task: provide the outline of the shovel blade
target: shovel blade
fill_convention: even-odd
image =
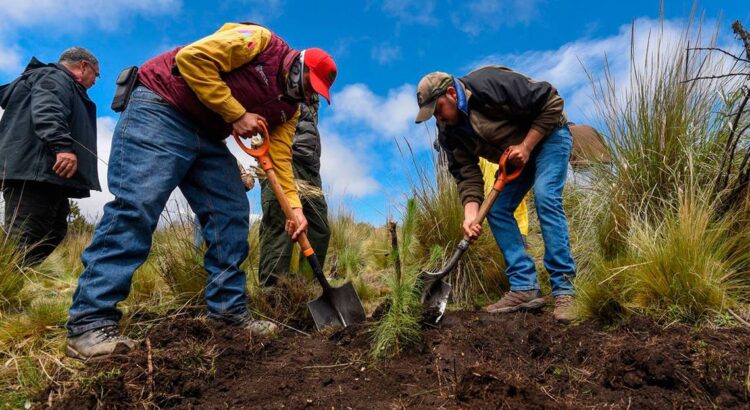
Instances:
[[[317,330],[320,331],[327,327],[345,327],[352,324],[364,322],[366,318],[365,312],[362,304],[351,282],[349,282],[342,286],[331,289],[327,292],[324,291],[322,295],[316,299],[308,303],[308,307],[314,320]]]
[[[445,312],[451,291],[452,286],[448,283],[440,279],[431,283],[424,287],[422,298],[423,307],[428,314],[426,315],[433,324],[438,324],[442,318]]]

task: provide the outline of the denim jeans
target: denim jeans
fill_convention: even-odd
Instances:
[[[74,294],[67,327],[69,336],[74,336],[90,330],[117,324],[122,315],[116,305],[128,296],[134,271],[145,262],[151,248],[152,238],[160,216],[172,191],[178,186],[200,221],[207,248],[203,264],[209,276],[205,294],[209,315],[229,320],[238,320],[248,315],[245,290],[246,276],[239,266],[248,255],[249,204],[234,157],[223,142],[200,137],[191,122],[153,92],[142,86],[136,88],[114,131],[108,171],[108,186],[115,199],[105,205],[103,216],[96,228],[92,242],[82,255],[84,267]]]
[[[566,216],[563,208],[562,193],[566,180],[568,163],[572,145],[572,138],[567,125],[553,131],[540,142],[532,153],[526,166],[519,178],[507,184],[498,197],[488,215],[488,221],[496,241],[501,249],[506,265],[506,274],[509,280],[511,290],[520,291],[539,289],[535,264],[532,258],[526,253],[523,240],[513,213],[528,191],[533,187],[535,204],[545,246],[544,265],[549,274],[554,296],[575,294],[571,280],[575,275],[575,265],[570,250],[569,231]]]

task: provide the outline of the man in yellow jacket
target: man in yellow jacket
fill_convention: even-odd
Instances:
[[[234,131],[243,136],[254,135],[264,122],[270,132],[270,151],[276,167],[279,181],[297,217],[297,221],[287,221],[287,232],[295,239],[307,226],[293,179],[291,163],[291,145],[299,113],[298,106],[317,93],[330,101],[329,90],[336,77],[336,67],[332,58],[321,49],[294,50],[270,30],[260,25],[229,23],[214,33],[187,46],[168,51],[144,63],[138,74],[139,85],[135,88],[114,132],[108,172],[109,187],[115,199],[106,206],[91,243],[82,256],[85,269],[80,278],[69,313],[67,354],[84,359],[129,350],[135,342],[121,335],[117,325],[122,315],[116,306],[129,294],[133,272],[145,261],[150,249],[152,235],[171,192],[178,186],[200,221],[207,250],[203,261],[208,275],[205,296],[209,318],[246,329],[256,335],[268,335],[277,332],[275,324],[251,318],[246,305],[246,274],[239,267],[248,254],[249,205],[235,160],[222,140]]]

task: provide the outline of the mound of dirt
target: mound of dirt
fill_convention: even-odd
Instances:
[[[750,354],[750,332],[744,329],[698,330],[677,325],[664,329],[646,318],[635,318],[616,329],[607,330],[592,324],[564,327],[555,324],[549,313],[498,316],[481,312],[448,312],[440,328],[426,330],[424,346],[388,363],[372,364],[367,358],[371,335],[369,325],[352,326],[332,334],[303,335],[289,330],[276,339],[265,340],[196,319],[184,319],[156,325],[133,353],[89,366],[83,378],[59,383],[40,396],[38,402],[58,408],[141,408],[149,402],[161,408],[456,408],[495,408],[564,409],[588,407],[653,409],[674,408],[750,408],[750,392],[747,385]]]

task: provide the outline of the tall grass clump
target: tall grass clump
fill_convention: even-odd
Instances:
[[[391,257],[395,268],[386,278],[386,284],[391,289],[383,306],[384,312],[375,327],[373,344],[371,350],[371,357],[382,360],[398,356],[403,350],[416,345],[420,342],[422,337],[421,324],[422,306],[420,300],[421,295],[418,280],[418,264],[414,264],[413,251],[416,237],[415,236],[417,207],[415,199],[410,199],[407,203],[401,234],[402,240],[400,246],[398,245],[396,224],[391,221],[392,249]]]
[[[193,304],[201,304],[203,300],[203,294],[207,281],[208,274],[203,267],[203,253],[201,249],[196,247],[193,241],[191,228],[181,224],[174,224],[158,232],[155,236],[152,251],[155,257],[156,270],[167,285],[179,302]]]
[[[433,157],[432,170],[414,161],[417,177],[411,187],[416,204],[414,219],[415,230],[414,258],[418,260],[424,269],[438,269],[449,258],[464,235],[463,228],[464,213],[455,181],[447,168],[447,162],[444,156],[438,155]],[[473,242],[454,271],[448,278],[453,286],[452,297],[454,302],[471,306],[479,296],[488,297],[507,285],[504,273],[504,261],[497,245],[485,222],[483,234]]]
[[[634,311],[681,321],[696,322],[731,307],[748,296],[750,226],[747,213],[739,208],[719,212],[721,195],[713,189],[733,124],[728,96],[742,91],[742,83],[730,78],[717,76],[726,65],[720,53],[686,54],[686,48],[715,47],[718,30],[706,40],[700,26],[688,25],[679,38],[670,42],[662,23],[657,32],[650,35],[646,44],[636,44],[635,25],[631,50],[631,69],[628,84],[617,84],[609,67],[605,67],[603,81],[593,80],[594,91],[602,127],[608,132],[612,163],[594,168],[586,201],[581,201],[573,211],[572,224],[579,232],[573,236],[575,254],[579,267],[579,276],[576,282],[579,292],[578,304],[583,316],[606,321],[616,320]],[[746,135],[738,149],[748,151]]]
[[[0,232],[0,312],[11,307],[18,304],[19,300],[19,295],[24,285],[25,278],[22,269],[24,255],[23,251],[12,238]],[[2,314],[0,313],[0,319]]]
[[[363,238],[367,237],[372,227],[364,223],[357,222],[354,218],[352,211],[342,207],[337,212],[332,214],[328,217],[331,234],[329,245],[328,258],[327,266],[334,276],[341,277],[350,278],[359,274],[365,266],[365,257],[363,243]]]

